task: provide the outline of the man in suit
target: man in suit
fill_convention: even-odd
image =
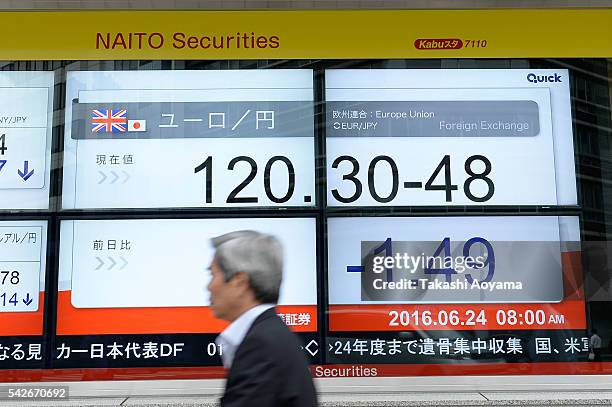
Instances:
[[[301,350],[299,340],[286,326],[276,313],[274,307],[278,300],[282,274],[282,247],[275,237],[252,231],[237,231],[212,239],[215,254],[210,266],[212,278],[208,286],[210,293],[210,306],[215,316],[231,323],[217,338],[217,344],[221,346],[223,363],[229,371],[224,395],[221,399],[221,407],[251,406],[256,407],[279,407],[284,406],[309,407],[318,406],[316,393],[306,359]]]

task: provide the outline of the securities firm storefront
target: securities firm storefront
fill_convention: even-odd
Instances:
[[[211,315],[207,290],[210,238],[233,230],[253,229],[276,235],[285,246],[285,272],[278,313],[301,338],[315,377],[546,375],[612,374],[611,276],[612,196],[612,9],[532,10],[202,11],[53,11],[3,12],[0,87],[0,381],[221,378],[220,347],[213,341],[226,324]]]

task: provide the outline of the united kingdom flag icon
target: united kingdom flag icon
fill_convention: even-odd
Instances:
[[[103,110],[92,110],[91,125],[92,126],[91,131],[98,133],[118,133],[127,131],[127,109],[105,109]]]

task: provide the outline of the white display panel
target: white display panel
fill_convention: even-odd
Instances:
[[[380,206],[527,205],[577,205],[568,75],[568,70],[326,70],[326,101],[327,117],[326,138],[328,189],[327,198],[329,206]]]
[[[47,221],[0,221],[0,313],[7,312],[36,312],[39,308],[40,292],[44,292],[45,287],[44,283],[46,259],[47,231]]]
[[[0,197],[0,209],[49,209],[50,162],[51,150],[51,123],[54,77],[53,72],[1,72],[0,77],[0,88],[2,88],[0,99]]]
[[[238,71],[180,71],[96,72],[68,72],[67,99],[62,209],[102,208],[315,206],[314,159],[313,81],[311,70],[242,70]]]
[[[77,308],[173,307],[209,306],[209,294],[206,288],[211,275],[207,269],[212,259],[214,251],[210,243],[211,238],[233,231],[249,229],[274,235],[281,241],[284,251],[284,270],[279,305],[316,305],[316,273],[315,220],[308,218],[244,218],[234,219],[73,220],[61,222],[59,291],[71,290],[71,304]]]
[[[575,250],[579,237],[578,217],[534,216],[481,216],[477,217],[418,217],[412,218],[392,217],[328,218],[328,275],[330,304],[423,303],[529,303],[560,302],[563,297],[563,276],[561,252]],[[467,252],[472,256],[493,254],[494,269],[489,276],[490,266],[479,268],[451,265],[456,270],[449,276],[438,271],[426,272],[424,266],[430,257],[451,257],[456,264]],[[374,248],[374,257],[408,255],[408,262],[388,264],[373,262],[371,254]],[[392,276],[388,281],[401,281],[405,286],[381,288],[382,282],[387,280],[387,272]],[[449,286],[437,284],[432,286],[421,281],[462,283]],[[491,282],[485,288],[472,286],[472,281]],[[437,252],[446,239],[450,250]],[[383,269],[376,271],[367,264],[382,265]],[[472,245],[469,252],[462,251],[466,245]],[[378,249],[386,243],[387,250]],[[410,280],[417,280],[412,286]]]

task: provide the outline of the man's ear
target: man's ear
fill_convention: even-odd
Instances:
[[[250,288],[250,280],[248,274],[243,272],[238,272],[233,275],[231,280],[235,282],[234,283],[237,287],[246,288]]]

